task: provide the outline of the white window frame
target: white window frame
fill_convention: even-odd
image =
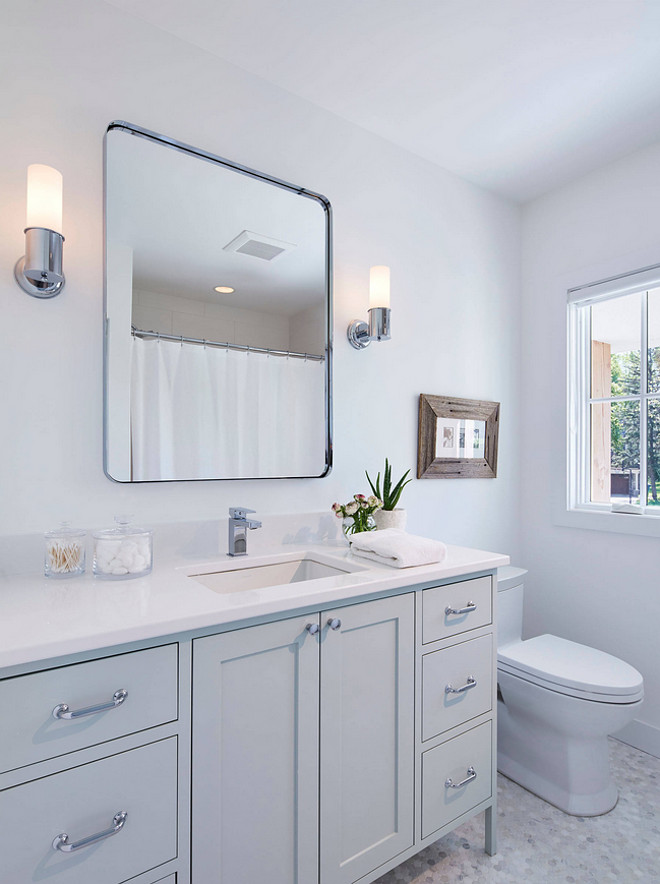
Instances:
[[[629,519],[633,518],[641,528],[640,519],[650,528],[639,533],[660,533],[660,513],[657,507],[646,507],[647,479],[647,401],[660,398],[660,393],[647,393],[648,349],[647,321],[648,291],[660,287],[660,265],[653,265],[634,272],[609,278],[587,285],[568,289],[568,306],[567,429],[567,493],[566,508],[569,513],[602,514],[610,524],[600,523],[609,530],[619,530],[615,523],[628,533],[638,533]],[[639,513],[623,515],[612,511],[611,504],[590,502],[591,462],[591,404],[611,401],[640,401],[640,509]],[[588,308],[597,302],[641,293],[640,304],[641,314],[640,329],[640,394],[635,396],[591,398],[591,312]],[[585,523],[584,527],[596,527]]]

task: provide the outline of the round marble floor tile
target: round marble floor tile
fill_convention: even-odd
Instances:
[[[375,884],[525,884],[648,884],[660,880],[660,760],[615,740],[610,739],[610,752],[613,775],[620,792],[618,804],[608,815],[591,818],[572,817],[549,805],[501,775],[498,779],[498,854],[491,858],[484,853],[483,813],[479,815],[379,879]]]

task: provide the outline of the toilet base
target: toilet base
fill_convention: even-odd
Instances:
[[[507,757],[498,752],[498,771],[511,780],[533,794],[567,814],[582,817],[600,816],[607,813],[615,807],[618,801],[618,790],[612,781],[602,792],[589,796],[578,796],[561,789]]]
[[[540,722],[526,716],[515,715],[515,720],[503,702],[498,700],[498,770],[512,780],[567,814],[579,816],[596,816],[609,812],[616,805],[618,798],[617,788],[610,778],[609,749],[606,735],[576,738],[555,730],[546,722]]]

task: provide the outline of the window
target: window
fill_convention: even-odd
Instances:
[[[629,512],[660,516],[660,266],[569,291],[569,476],[568,509]]]

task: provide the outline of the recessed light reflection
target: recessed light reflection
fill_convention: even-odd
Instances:
[[[228,286],[221,286],[223,285],[214,287],[214,290],[219,293],[225,294],[229,294],[234,292],[236,290],[232,287]]]

